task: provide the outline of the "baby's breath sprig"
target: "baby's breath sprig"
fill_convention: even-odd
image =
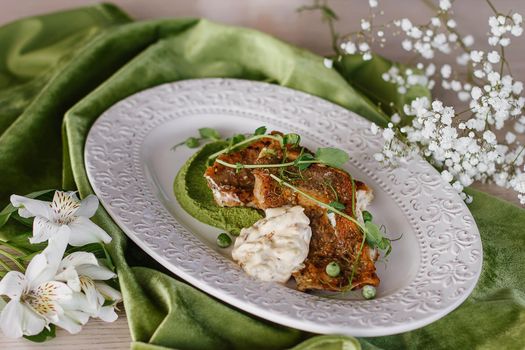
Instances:
[[[492,12],[488,20],[488,50],[474,48],[474,35],[462,34],[454,17],[452,0],[423,1],[435,12],[428,21],[421,24],[413,23],[408,17],[382,23],[379,17],[384,14],[379,8],[377,0],[370,0],[368,17],[361,19],[360,29],[348,34],[338,34],[338,48],[335,59],[340,60],[345,55],[360,55],[364,61],[372,59],[371,48],[379,43],[381,48],[384,43],[385,30],[390,29],[393,36],[398,37],[402,48],[411,55],[409,61],[416,69],[394,64],[382,76],[383,80],[396,85],[398,94],[406,94],[413,86],[423,86],[430,90],[438,88],[451,91],[456,95],[459,108],[445,105],[437,99],[421,98],[415,99],[393,114],[387,128],[381,131],[384,141],[383,151],[375,155],[376,159],[388,165],[398,165],[414,154],[418,154],[425,158],[441,172],[443,179],[454,187],[465,201],[470,202],[471,198],[462,191],[476,181],[487,182],[515,190],[521,203],[525,204],[524,147],[518,134],[525,134],[525,98],[523,94],[523,83],[514,78],[506,54],[512,41],[523,35],[523,16],[517,12],[501,13],[490,0],[484,0]],[[439,67],[432,61],[437,55],[448,55],[453,59]],[[379,128],[373,124],[372,131],[379,134]],[[331,62],[324,62],[327,67],[332,68]],[[507,132],[501,132],[506,126]]]

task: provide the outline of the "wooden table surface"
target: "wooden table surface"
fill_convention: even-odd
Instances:
[[[147,1],[135,0],[112,0],[118,5],[138,20],[165,17],[205,17],[219,22],[250,27],[269,33],[277,37],[321,54],[330,54],[329,35],[318,14],[296,13],[296,8],[311,2],[303,0],[250,0],[195,0],[191,1],[151,0]],[[0,341],[0,349],[34,349],[38,348],[57,349],[127,349],[131,340],[125,313],[121,310],[118,321],[111,323],[107,323],[94,319],[89,322],[78,335],[70,335],[62,330],[57,329],[57,336],[54,340],[41,344],[32,343],[23,339],[14,340],[1,336]],[[31,1],[27,0],[2,0],[2,9],[0,13],[0,25],[19,18],[98,2],[89,0],[77,0],[73,2],[66,0]],[[485,44],[487,29],[486,21],[491,11],[482,0],[463,0],[455,2],[454,7],[460,30],[473,34],[477,42]],[[407,17],[418,23],[429,19],[430,11],[418,0],[380,0],[380,5],[387,15],[396,18]],[[367,13],[367,0],[333,0],[331,3],[341,18],[339,26],[341,32],[348,32],[357,28],[359,19]],[[525,62],[520,56],[525,50],[525,38],[514,41],[507,55],[511,62],[515,78],[525,82]],[[511,191],[488,185],[475,184],[474,187],[512,202],[517,202],[515,194]],[[513,9],[525,15],[525,1],[505,0],[492,0],[503,13]],[[407,56],[399,46],[392,43],[383,48],[383,54],[392,59],[401,59]],[[443,94],[442,98],[446,103],[449,97]],[[444,57],[437,57],[435,61],[441,62]]]

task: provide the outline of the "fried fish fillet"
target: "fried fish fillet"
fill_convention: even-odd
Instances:
[[[341,291],[369,285],[377,286],[379,282],[374,263],[378,252],[369,248],[356,224],[341,216],[328,213],[326,209],[311,200],[287,187],[281,185],[269,176],[273,174],[279,175],[279,168],[244,169],[238,170],[215,163],[206,169],[205,176],[218,204],[222,206],[248,206],[261,209],[281,207],[287,205],[299,205],[305,208],[305,213],[309,218],[312,231],[309,253],[302,269],[293,274],[299,290],[318,290]],[[354,217],[359,217],[361,208],[357,206],[357,194],[371,198],[371,189],[361,182],[355,180],[345,171],[320,164],[314,164],[300,172],[296,171],[288,181],[305,193],[325,203],[337,201],[345,205],[345,213]],[[264,138],[250,144],[247,148],[219,156],[221,160],[234,164],[239,162],[243,164],[275,164],[294,159],[300,154],[300,147],[289,147],[285,155],[277,141],[269,138]],[[340,265],[341,273],[336,277],[330,277],[325,271],[326,265],[334,261]]]

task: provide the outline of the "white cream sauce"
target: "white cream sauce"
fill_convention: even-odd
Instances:
[[[258,221],[249,228],[244,228],[235,242],[232,254],[233,259],[239,263],[246,273],[263,281],[275,281],[284,283],[291,277],[292,273],[301,269],[308,254],[310,241],[312,233],[309,220],[301,206],[286,207],[265,209],[266,217]]]

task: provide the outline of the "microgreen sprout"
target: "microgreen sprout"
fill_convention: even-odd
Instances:
[[[221,140],[221,136],[219,132],[215,129],[207,127],[198,129],[199,137],[195,137],[193,136],[189,137],[184,141],[177,144],[172,147],[172,150],[174,150],[180,146],[185,144],[189,148],[195,148],[199,147],[202,141],[217,141]]]
[[[342,211],[346,209],[346,206],[342,203],[337,201],[333,201],[328,204],[331,207]],[[332,213],[332,209],[330,209],[329,208],[328,213]]]
[[[263,168],[277,168],[295,166],[299,168],[299,170],[305,170],[312,164],[324,164],[330,166],[339,168],[343,166],[345,162],[349,159],[347,154],[343,151],[335,148],[331,148],[318,148],[315,156],[308,153],[305,153],[296,159],[295,160],[278,164],[242,164],[242,168],[250,169]],[[216,159],[216,162],[227,167],[238,169],[239,165],[226,162],[220,159]],[[218,155],[225,153],[224,150],[216,153]],[[239,144],[241,144],[251,139],[247,139]],[[264,136],[270,136],[269,134]],[[233,146],[237,148],[237,145]]]

